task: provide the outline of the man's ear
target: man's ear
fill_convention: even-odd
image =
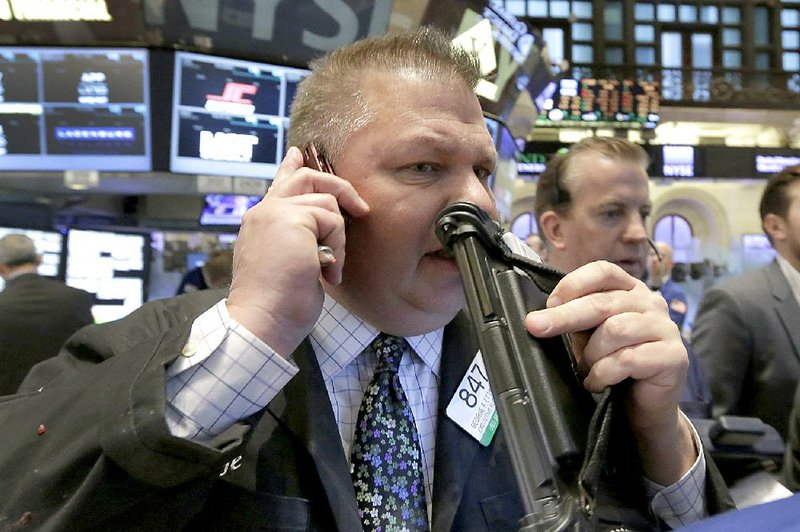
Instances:
[[[565,248],[566,242],[563,233],[562,217],[553,210],[549,210],[541,214],[539,218],[540,227],[549,246],[561,250]]]
[[[780,216],[774,213],[768,213],[762,221],[762,225],[765,232],[770,235],[773,241],[783,241],[786,237],[786,227],[785,220]]]

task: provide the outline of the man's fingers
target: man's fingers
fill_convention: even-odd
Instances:
[[[548,298],[548,307],[553,307],[565,302],[580,298],[589,294],[617,290],[632,290],[638,281],[616,265],[605,261],[596,261],[580,267],[569,273],[561,280]]]
[[[563,303],[558,306],[535,311],[528,314],[525,321],[529,332],[538,337],[550,337],[570,332],[584,331],[595,327],[610,317],[625,312],[644,312],[650,308],[650,302],[645,298],[639,297],[621,290],[593,293]]]
[[[660,342],[650,342],[623,348],[602,358],[594,363],[584,381],[584,386],[590,391],[596,393],[602,392],[606,387],[619,383],[628,378],[634,379],[641,384],[644,380],[651,391],[662,390],[665,399],[672,397],[676,388],[681,386],[685,377],[685,368],[688,364],[688,359],[684,358],[685,362],[679,363],[672,357],[664,356],[664,344]]]

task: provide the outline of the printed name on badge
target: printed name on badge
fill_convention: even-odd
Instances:
[[[488,445],[492,440],[499,425],[499,420],[481,353],[478,352],[446,409],[447,416],[484,446]]]

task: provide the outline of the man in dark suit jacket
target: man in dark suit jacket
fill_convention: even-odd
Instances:
[[[0,396],[15,393],[24,376],[33,365],[45,359],[56,355],[68,337],[80,328],[93,322],[91,311],[94,296],[86,291],[67,286],[61,282],[41,276],[36,273],[40,260],[33,241],[23,234],[10,234],[0,239],[0,276],[5,280],[5,288],[0,294]]]
[[[13,525],[53,529],[177,530],[312,529],[359,530],[369,514],[381,520],[393,510],[375,497],[357,497],[350,458],[357,411],[378,363],[372,340],[382,332],[407,339],[397,377],[407,397],[419,442],[414,471],[424,475],[423,503],[432,530],[503,530],[516,528],[524,512],[502,432],[483,444],[449,412],[467,371],[477,363],[474,335],[463,320],[464,294],[459,270],[434,235],[435,218],[448,203],[468,200],[497,217],[488,181],[497,157],[474,90],[479,73],[473,60],[441,33],[428,29],[368,39],[330,53],[300,85],[292,109],[290,147],[265,198],[246,213],[236,242],[233,280],[229,292],[205,291],[147,305],[126,319],[80,331],[60,357],[35,367],[17,395],[0,402],[0,518]],[[698,441],[677,406],[686,368],[686,352],[657,295],[612,264],[593,264],[568,274],[551,293],[550,307],[527,315],[527,330],[543,338],[573,332],[577,356],[588,372],[584,386],[593,393],[630,378],[621,397],[627,401],[608,429],[609,453],[624,456],[605,463],[602,472],[628,480],[596,493],[594,521],[651,526],[650,509],[673,527],[728,506],[711,468],[707,473]],[[313,144],[336,170],[336,175],[306,167],[299,147]],[[608,325],[623,313],[636,331]],[[322,261],[319,246],[329,246],[336,261]],[[390,530],[410,525],[400,515],[397,522]]]
[[[777,252],[776,260],[765,266],[729,279],[707,290],[702,299],[693,325],[691,339],[692,345],[703,363],[711,385],[714,413],[756,417],[773,426],[786,438],[793,397],[800,375],[800,221],[800,167],[790,167],[770,178],[761,199],[760,210],[763,228]]]

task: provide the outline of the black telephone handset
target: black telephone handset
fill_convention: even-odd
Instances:
[[[335,174],[334,170],[323,154],[319,152],[313,143],[309,143],[303,151],[304,161],[305,166],[321,172]],[[345,227],[349,226],[352,220],[351,216],[345,209],[340,206],[340,211],[345,221]]]

